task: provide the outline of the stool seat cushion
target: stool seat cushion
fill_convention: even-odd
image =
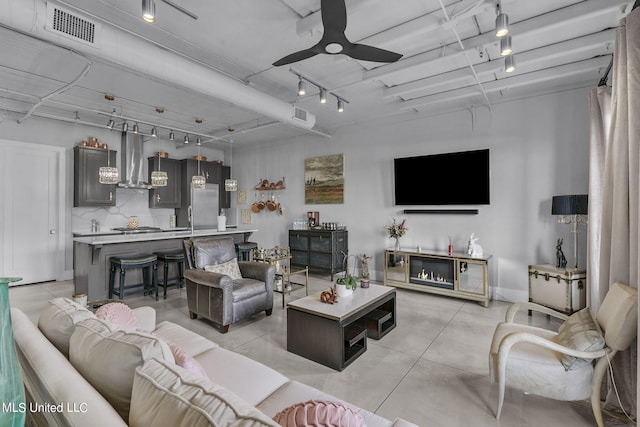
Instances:
[[[111,257],[111,263],[124,267],[128,267],[132,268],[144,266],[157,261],[157,256],[145,254],[146,255],[124,256],[117,256]]]
[[[157,256],[158,260],[164,260],[173,261],[184,260],[184,253],[182,249],[173,249],[169,250],[157,250],[152,253]]]

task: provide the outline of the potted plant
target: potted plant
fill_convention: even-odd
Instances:
[[[354,255],[348,255],[343,252],[344,257],[345,273],[344,277],[341,277],[336,280],[336,284],[335,286],[336,292],[339,297],[346,297],[350,296],[357,287],[358,283],[358,278],[355,274],[355,260],[354,262],[353,271],[354,274],[350,274],[348,268],[348,259],[352,257],[356,260]]]

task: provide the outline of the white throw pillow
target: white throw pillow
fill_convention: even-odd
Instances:
[[[603,349],[605,345],[605,340],[592,312],[589,307],[585,308],[572,314],[558,329],[558,343],[564,346],[575,350],[589,352]],[[587,364],[591,364],[594,359],[584,359],[562,354],[561,358],[561,362],[567,371],[581,367]]]
[[[242,277],[237,260],[238,259],[233,259],[224,263],[213,265],[208,265],[204,267],[205,270],[229,276],[233,280],[237,280],[242,279]]]
[[[136,370],[132,394],[130,415],[128,422],[131,427],[163,427],[237,426],[248,427],[281,427],[277,423],[227,389],[180,367],[157,359],[151,359]]]
[[[77,324],[70,341],[70,361],[83,376],[90,383],[103,395],[126,422],[128,416],[135,369],[146,361],[154,357],[174,363],[173,355],[168,345],[156,336],[148,333],[123,329],[122,326],[97,319],[88,319]]]
[[[77,323],[89,318],[94,318],[95,316],[91,311],[68,298],[60,297],[49,301],[47,305],[40,314],[38,322],[38,328],[56,348],[68,358],[69,356],[69,344],[70,338],[74,331]]]

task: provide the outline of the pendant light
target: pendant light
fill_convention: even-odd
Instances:
[[[503,56],[507,56],[512,54],[513,53],[512,44],[512,39],[510,35],[508,35],[500,39],[500,55]]]
[[[117,184],[119,179],[119,173],[117,167],[110,167],[110,150],[107,150],[107,166],[99,167],[99,183],[104,184]]]
[[[233,179],[232,176],[232,147],[233,139],[231,139],[230,142],[230,153],[229,164],[230,170],[229,179],[225,179],[225,191],[235,192],[238,188],[238,184],[237,180]]]
[[[158,165],[157,170],[151,172],[151,185],[154,187],[164,187],[168,185],[168,175],[166,171],[161,171],[161,163],[162,153],[160,150],[160,140],[157,136],[157,131],[155,125],[152,129],[152,136],[157,137],[158,152],[157,150],[158,161]],[[156,112],[160,114],[164,112],[164,109],[160,108],[156,108]],[[158,199],[160,197],[158,193]]]
[[[505,57],[504,72],[509,73],[516,71],[516,67],[513,55],[510,55]]]
[[[143,20],[150,23],[154,23],[156,21],[155,10],[155,1],[153,0],[142,0],[142,16]]]
[[[201,159],[200,150],[201,142],[200,142],[196,145],[198,145],[198,151],[197,162],[198,168],[197,175],[192,176],[192,188],[195,189],[205,189],[206,179],[201,173]]]
[[[497,4],[497,12],[498,14],[496,18],[496,29],[495,35],[498,37],[503,37],[509,34],[509,20],[507,14],[502,13],[501,9],[500,4]]]

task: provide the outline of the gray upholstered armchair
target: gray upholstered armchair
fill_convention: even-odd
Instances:
[[[269,264],[237,260],[233,238],[228,238],[210,238],[188,239],[183,242],[186,262],[184,275],[186,284],[188,308],[191,319],[203,317],[215,323],[222,333],[226,333],[230,324],[249,317],[264,310],[267,316],[271,315],[273,304],[273,286],[275,267]],[[234,274],[236,261],[242,276]],[[237,276],[233,280],[231,276]]]

